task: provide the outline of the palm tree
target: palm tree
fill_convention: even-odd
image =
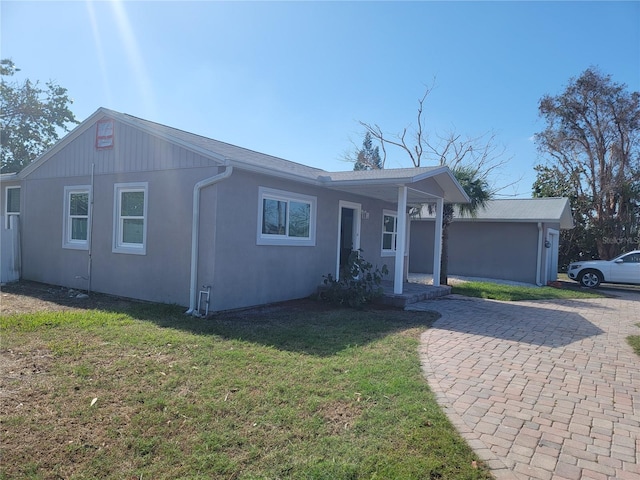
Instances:
[[[482,176],[478,170],[470,166],[457,166],[452,171],[455,177],[467,194],[470,199],[470,203],[453,205],[454,204],[445,204],[443,208],[442,243],[442,249],[440,275],[440,285],[448,285],[448,244],[449,226],[453,220],[456,207],[459,215],[475,216],[479,208],[483,208],[492,197],[492,192],[486,179]]]

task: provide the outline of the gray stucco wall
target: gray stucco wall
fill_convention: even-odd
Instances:
[[[449,274],[454,275],[495,278],[530,283],[536,283],[538,236],[537,223],[463,222],[454,222],[449,227]],[[431,273],[433,262],[433,243],[434,221],[411,221],[411,239],[409,263],[409,271],[419,273]]]
[[[201,263],[203,272],[208,272],[207,276],[199,275],[200,284],[213,286],[211,310],[222,310],[304,297],[314,294],[323,280],[323,275],[335,274],[338,251],[338,230],[339,200],[361,203],[363,209],[371,212],[369,219],[363,219],[361,223],[361,247],[367,260],[381,267],[384,263],[391,269],[394,263],[393,258],[381,258],[382,209],[393,207],[388,204],[299,183],[241,171],[236,169],[230,178],[216,186],[217,213],[212,212],[203,227],[206,231],[215,230],[214,234],[206,233],[207,238],[213,238],[214,256],[202,250],[212,245],[207,241],[201,244],[201,261],[213,262],[213,267]],[[317,200],[317,225],[315,246],[258,245],[256,241],[259,204],[259,187],[267,187],[293,193],[315,196]]]
[[[64,187],[91,184],[91,169],[94,165],[93,194],[93,229],[91,239],[91,286],[93,291],[166,303],[188,304],[193,185],[198,181],[216,174],[219,170],[211,160],[116,122],[115,127],[115,144],[113,149],[99,150],[95,149],[95,127],[90,127],[27,176],[22,182],[23,266],[22,278],[80,289],[88,289],[89,251],[63,248]],[[113,253],[114,217],[114,184],[131,182],[147,182],[147,232],[146,255]]]
[[[93,291],[152,301],[189,305],[193,188],[195,183],[223,171],[210,160],[125,126],[116,123],[115,148],[104,151],[94,149],[95,129],[90,128],[32,172],[22,183],[23,213],[23,278],[46,283],[81,289],[88,288],[89,251],[63,248],[64,187],[91,184],[91,163],[95,165],[93,184],[94,200],[91,269],[91,285]],[[335,272],[338,250],[338,220],[340,200],[360,203],[369,216],[361,221],[361,247],[367,260],[378,266],[385,264],[393,271],[394,257],[381,257],[382,210],[394,210],[394,205],[274,177],[245,172],[237,168],[228,179],[202,190],[197,285],[212,285],[211,311],[216,311],[305,297],[315,292],[324,275]],[[259,186],[317,196],[317,220],[316,243],[314,247],[257,245],[258,199]],[[125,182],[147,182],[147,232],[146,255],[113,253],[114,212],[114,184]]]
[[[188,304],[189,274],[191,239],[192,187],[201,177],[215,175],[217,168],[205,169],[188,169],[177,174],[173,171],[140,172],[123,175],[95,175],[93,193],[94,193],[91,280],[92,290],[122,296],[169,303]],[[89,251],[62,248],[64,186],[90,185],[90,177],[75,177],[71,179],[43,179],[26,181],[24,185],[26,202],[23,215],[23,278],[48,283],[82,289],[88,286]],[[125,182],[148,182],[147,241],[146,255],[113,253],[114,209],[114,183]]]

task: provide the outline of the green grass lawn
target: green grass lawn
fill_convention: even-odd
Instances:
[[[452,293],[468,296],[506,301],[542,300],[557,299],[592,298],[602,298],[602,294],[595,292],[584,291],[577,288],[571,288],[535,287],[506,285],[487,282],[478,282],[473,281],[457,284],[452,287]]]
[[[627,337],[627,341],[632,348],[634,349],[635,353],[639,355],[640,357],[640,335],[633,335]],[[635,325],[639,327],[640,327],[640,323],[639,323]]]
[[[2,379],[2,457],[0,478],[149,479],[450,479],[492,478],[439,408],[422,374],[417,351],[419,336],[436,317],[434,313],[387,310],[335,310],[310,302],[252,312],[229,313],[205,320],[185,317],[181,308],[135,303],[121,311],[87,310],[13,315],[0,317],[2,341],[1,360],[7,370]]]

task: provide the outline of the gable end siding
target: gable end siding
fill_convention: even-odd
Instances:
[[[76,138],[61,150],[55,153],[27,176],[28,179],[69,178],[91,174],[91,164],[95,163],[95,174],[108,174],[205,167],[216,166],[215,162],[198,154],[137,129],[116,121],[114,127],[114,147],[107,149],[97,149],[95,145],[96,137],[96,129],[95,124],[89,127]]]

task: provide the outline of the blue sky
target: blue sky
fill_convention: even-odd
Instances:
[[[68,89],[76,117],[81,121],[102,106],[237,145],[328,170],[347,170],[353,167],[342,160],[346,153],[362,143],[363,131],[358,122],[375,123],[391,135],[415,123],[418,101],[427,86],[435,85],[425,103],[426,130],[432,135],[454,131],[465,136],[477,136],[493,130],[510,161],[495,182],[501,186],[522,179],[500,193],[529,198],[535,175],[533,166],[541,161],[531,137],[544,127],[536,108],[543,94],[560,94],[570,79],[593,65],[633,91],[640,91],[640,2],[166,2],[160,1],[86,2],[1,1],[1,58],[11,58],[21,70],[21,77],[44,82],[51,79]],[[390,149],[387,168],[412,166],[405,152]]]

